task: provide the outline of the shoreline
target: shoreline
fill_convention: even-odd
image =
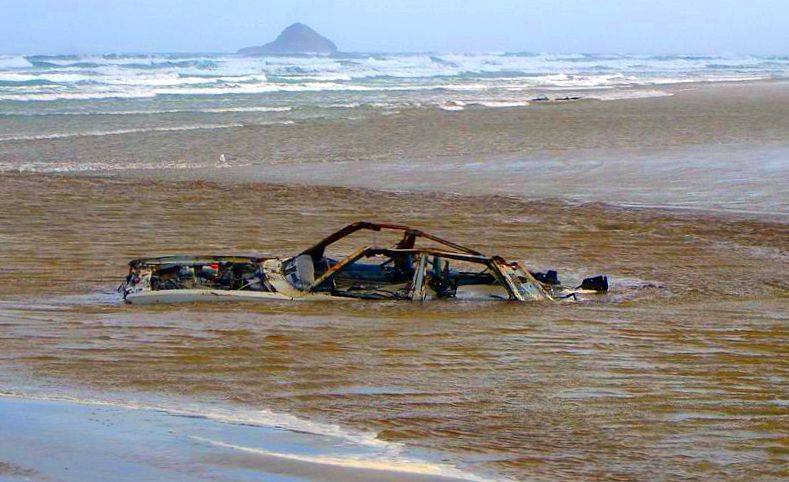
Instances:
[[[644,97],[606,101],[585,99],[569,102],[537,102],[524,107],[473,108],[453,113],[425,107],[406,109],[393,115],[350,120],[320,119],[297,125],[244,126],[204,135],[191,132],[133,132],[109,136],[0,142],[0,178],[22,174],[154,181],[215,182],[228,185],[259,184],[295,187],[338,187],[388,193],[421,193],[466,197],[503,196],[529,202],[560,199],[570,205],[597,203],[615,208],[662,211],[702,216],[752,217],[782,221],[789,218],[789,194],[780,183],[789,173],[789,84],[788,78],[744,81],[696,82],[634,87],[632,91],[665,88],[671,97]],[[152,159],[142,168],[136,158],[145,157],[149,142],[161,157],[179,157],[174,168]],[[115,166],[91,167],[90,158],[106,156],[111,151]],[[726,134],[726,139],[701,135],[713,117],[716,131]],[[661,137],[662,129],[676,129],[696,131],[687,136]],[[226,142],[240,140],[248,155],[232,153]],[[3,170],[28,155],[40,160]],[[452,142],[453,134],[471,138],[465,146]],[[557,126],[566,133],[553,134],[550,129]],[[187,152],[178,145],[197,144]],[[752,121],[770,118],[772,125]],[[530,132],[526,127],[538,127],[538,133]],[[56,158],[64,165],[50,164]]]
[[[443,464],[408,458],[391,451],[387,446],[367,445],[335,436],[296,431],[213,415],[187,409],[174,410],[159,406],[61,398],[31,397],[0,392],[0,427],[4,436],[0,438],[0,480],[6,482],[32,480],[88,481],[121,480],[135,481],[146,477],[172,481],[209,480],[213,481],[268,480],[285,482],[297,478],[331,482],[350,481],[389,481],[408,480],[422,482],[474,481],[482,479]],[[227,414],[236,414],[235,410],[228,408]]]
[[[436,192],[463,195],[504,195],[527,199],[563,199],[572,203],[600,202],[620,206],[777,218],[789,215],[789,196],[780,183],[789,176],[789,168],[783,160],[789,155],[789,81],[777,81],[676,86],[673,97],[535,104],[520,108],[474,108],[454,113],[416,107],[390,116],[374,116],[357,120],[321,119],[285,126],[249,126],[206,132],[192,131],[136,133],[0,143],[0,165],[6,172],[43,172],[82,177],[130,178],[144,180],[207,181],[234,184],[261,182],[278,185],[344,187],[385,191]]]
[[[671,88],[673,96],[639,98],[610,101],[536,102],[524,107],[474,108],[451,112],[431,107],[417,107],[401,109],[388,115],[305,119],[292,124],[246,124],[233,117],[216,122],[234,126],[215,130],[162,130],[122,132],[114,135],[32,139],[0,142],[0,166],[5,160],[10,171],[14,166],[39,166],[44,169],[110,165],[124,170],[143,164],[163,168],[172,165],[215,167],[224,153],[228,164],[268,164],[349,161],[382,161],[410,159],[429,159],[442,156],[482,156],[524,152],[588,149],[664,148],[696,145],[785,142],[789,135],[789,79],[735,83],[685,84]]]

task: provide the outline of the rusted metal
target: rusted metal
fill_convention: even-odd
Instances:
[[[362,299],[400,299],[423,300],[429,297],[442,298],[462,297],[468,299],[552,300],[573,297],[556,282],[551,284],[542,282],[517,263],[511,263],[498,256],[487,256],[475,250],[405,225],[367,222],[357,222],[340,229],[296,256],[286,258],[251,256],[169,256],[138,259],[130,262],[128,276],[120,288],[128,302],[145,303],[228,299],[255,301],[273,300]],[[363,229],[376,233],[384,230],[402,232],[402,238],[391,247],[362,246],[340,260],[325,256],[327,247]],[[420,240],[431,241],[425,246],[418,245]]]
[[[481,255],[481,253],[472,249],[405,225],[381,223],[363,222],[364,221],[350,224],[330,235],[325,238],[311,247],[301,252],[300,254],[309,254],[316,260],[322,258],[326,247],[360,230],[370,230],[376,232],[383,230],[402,231],[404,234],[402,239],[397,245],[405,248],[414,246],[417,237],[421,237],[438,243],[459,251],[476,255]]]
[[[327,269],[327,271],[312,283],[305,291],[311,292],[326,281],[339,272],[345,267],[366,255],[370,248],[365,246],[358,249],[348,256],[333,266]]]

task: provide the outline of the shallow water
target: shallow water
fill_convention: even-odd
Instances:
[[[425,173],[435,160],[464,158],[496,173],[525,170],[517,164],[535,157],[547,162],[547,175],[556,171],[556,163],[566,173],[582,178],[600,162],[619,170],[625,162],[628,174],[618,178],[620,188],[657,193],[666,186],[674,192],[683,192],[665,181],[668,176],[704,184],[721,193],[734,186],[741,194],[751,181],[768,181],[787,175],[784,165],[772,153],[776,147],[785,149],[789,133],[789,89],[786,81],[719,85],[680,85],[670,88],[674,96],[631,100],[534,103],[526,107],[492,108],[472,106],[461,112],[448,112],[429,106],[408,106],[385,112],[366,106],[338,109],[337,115],[312,115],[301,109],[260,112],[189,112],[110,116],[96,112],[105,107],[119,108],[121,101],[91,101],[80,108],[83,115],[62,115],[17,116],[11,107],[0,103],[0,172],[117,173],[143,169],[157,177],[164,168],[187,176],[196,168],[248,169],[257,180],[268,181],[269,170],[277,177],[279,165],[319,174],[332,173],[324,164],[353,163],[353,172],[370,167],[362,187],[370,187],[381,174],[396,175],[386,186],[397,189],[406,168],[420,172],[407,172],[409,184],[429,184],[433,190],[446,191],[443,178],[448,174],[458,193],[479,192],[478,169],[452,179],[452,163],[438,162],[439,172]],[[23,108],[40,113],[59,108],[48,102],[24,103]],[[724,175],[727,185],[713,186],[722,166],[735,167],[733,173]],[[255,109],[263,100],[254,95],[235,102]],[[576,181],[557,192],[564,198],[585,185]],[[202,99],[187,98],[177,100],[186,109],[201,105]],[[641,171],[636,167],[647,162],[665,165],[660,169]],[[654,187],[643,176],[657,173],[661,182]],[[706,171],[699,163],[715,162],[714,174]],[[744,174],[745,185],[738,185],[732,174]],[[330,94],[323,93],[313,100],[325,102]],[[686,154],[693,165],[682,168]],[[558,179],[546,178],[542,184],[554,184]],[[752,176],[746,166],[758,167]],[[383,163],[385,172],[375,166]]]
[[[286,482],[306,479],[333,482],[372,480],[395,481],[406,479],[423,482],[480,481],[474,476],[442,464],[404,456],[400,445],[349,437],[340,430],[264,411],[230,411],[215,407],[195,405],[186,400],[161,404],[37,396],[0,393],[0,429],[17,436],[0,438],[0,479],[5,480],[53,480],[82,482],[86,480],[134,481],[139,480],[196,481],[258,481]],[[43,426],[48,437],[39,436]],[[300,429],[287,429],[275,423]]]
[[[222,403],[229,407],[267,409],[376,434],[378,439],[438,452],[446,463],[487,476],[545,480],[720,479],[781,479],[787,477],[789,416],[788,306],[789,227],[784,220],[616,207],[597,203],[576,205],[559,200],[527,201],[513,197],[378,192],[355,189],[257,184],[63,177],[37,174],[8,174],[0,178],[0,266],[0,353],[5,387],[20,384],[30,376],[52,391],[136,392]],[[614,280],[611,293],[592,302],[570,305],[446,302],[421,304],[388,302],[242,304],[139,307],[122,305],[113,290],[124,275],[128,259],[155,253],[258,252],[289,255],[346,223],[359,219],[408,223],[481,250],[523,261],[532,268],[557,268],[565,281],[605,271]]]

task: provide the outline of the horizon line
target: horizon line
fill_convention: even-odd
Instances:
[[[447,50],[402,51],[370,50],[341,50],[331,53],[309,52],[275,53],[260,55],[246,55],[240,54],[236,51],[222,51],[156,50],[79,51],[46,52],[31,53],[5,52],[0,51],[0,55],[6,56],[29,57],[87,56],[92,55],[100,56],[165,55],[230,55],[249,58],[264,57],[310,56],[329,57],[340,55],[368,55],[372,54],[403,55],[444,55],[448,54],[463,55],[504,55],[508,54],[539,55],[611,55],[634,56],[640,55],[661,56],[712,56],[741,55],[765,57],[776,56],[789,56],[787,52],[756,53],[729,51],[674,51],[670,52],[652,51],[564,51],[500,50],[459,50],[455,51]]]

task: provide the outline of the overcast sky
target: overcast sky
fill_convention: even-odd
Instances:
[[[676,53],[746,53],[789,54],[789,0],[290,0],[3,0],[0,9],[0,53],[224,52],[271,41],[289,23],[304,22],[334,41],[342,51],[456,51],[615,52]]]

